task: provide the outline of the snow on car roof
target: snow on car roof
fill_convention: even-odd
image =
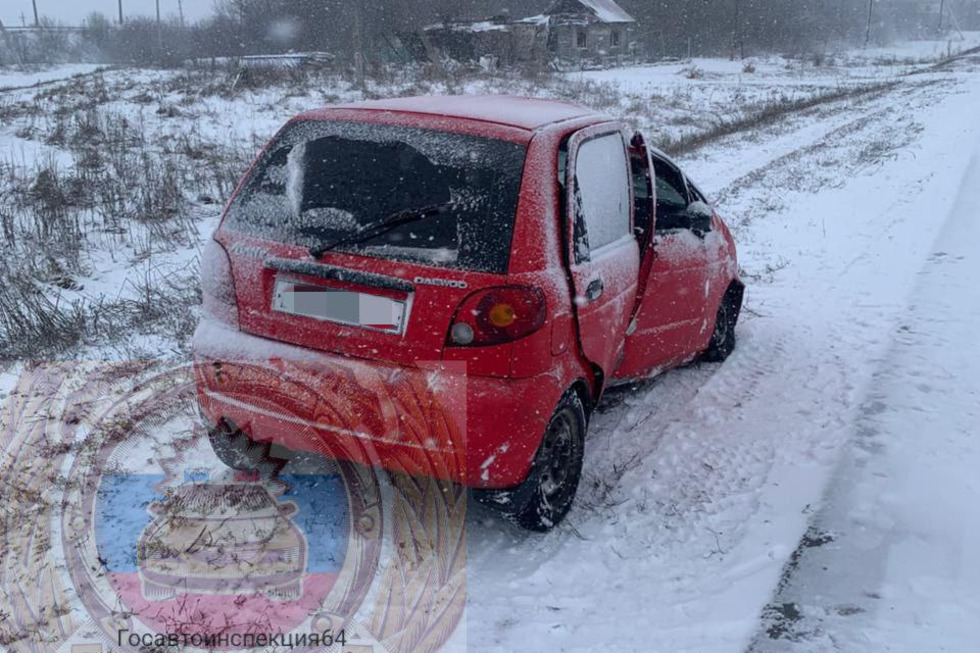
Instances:
[[[425,114],[453,118],[469,119],[521,128],[532,131],[549,124],[589,116],[602,117],[590,109],[574,104],[543,99],[511,96],[430,96],[399,98],[361,102],[333,107],[339,109],[357,109]]]

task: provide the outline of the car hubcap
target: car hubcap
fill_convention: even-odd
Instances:
[[[566,415],[562,415],[551,424],[546,435],[544,445],[543,469],[541,479],[541,489],[546,497],[551,498],[560,492],[568,479],[573,447],[572,426]]]
[[[720,348],[724,346],[727,342],[729,334],[729,326],[728,309],[727,304],[723,304],[720,309],[717,319],[717,323],[714,336],[716,346]]]

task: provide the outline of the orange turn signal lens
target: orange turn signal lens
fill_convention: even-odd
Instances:
[[[516,313],[514,307],[509,304],[502,303],[494,306],[489,313],[489,319],[492,324],[499,328],[505,328],[511,326],[516,320]]]
[[[447,340],[447,345],[453,347],[487,347],[516,341],[535,333],[543,327],[547,316],[547,306],[544,294],[539,288],[527,286],[490,287],[474,292],[461,303],[454,317]]]

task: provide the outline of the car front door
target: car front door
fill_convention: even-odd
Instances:
[[[566,175],[568,242],[568,261],[574,288],[580,342],[583,354],[609,377],[621,359],[625,337],[637,296],[640,261],[639,247],[633,232],[633,199],[630,164],[626,141],[620,129],[607,125],[590,128],[574,135],[569,141]]]
[[[684,174],[672,163],[656,153],[652,157],[655,172],[656,216],[651,271],[633,323],[629,328],[624,358],[615,375],[619,380],[644,377],[660,368],[670,367],[697,353],[709,326],[706,322],[705,298],[708,269],[708,256],[704,233],[693,228],[690,210],[692,199]]]

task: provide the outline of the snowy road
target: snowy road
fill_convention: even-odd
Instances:
[[[853,442],[831,486],[826,504],[814,520],[813,540],[824,544],[805,547],[772,605],[779,618],[761,635],[753,650],[761,652],[861,651],[878,650],[917,652],[929,650],[972,651],[980,641],[980,513],[976,508],[980,495],[980,448],[977,425],[980,414],[980,349],[976,335],[980,317],[980,264],[975,243],[980,242],[980,144],[977,140],[971,164],[961,183],[958,198],[926,263],[920,268],[909,307],[894,335],[887,358],[878,368],[860,413]]]
[[[751,276],[748,312],[740,332],[740,348],[726,365],[678,370],[642,388],[616,394],[595,421],[586,459],[587,480],[568,526],[545,538],[524,535],[479,512],[469,520],[468,637],[472,650],[512,651],[534,641],[534,650],[586,650],[734,652],[746,649],[786,564],[819,506],[843,451],[867,418],[868,395],[881,383],[875,375],[892,356],[894,333],[908,320],[906,308],[921,292],[920,274],[951,214],[969,212],[968,196],[959,200],[966,170],[980,138],[980,78],[962,71],[953,79],[925,79],[861,103],[792,119],[771,134],[733,139],[688,166],[736,226],[745,267]]]

